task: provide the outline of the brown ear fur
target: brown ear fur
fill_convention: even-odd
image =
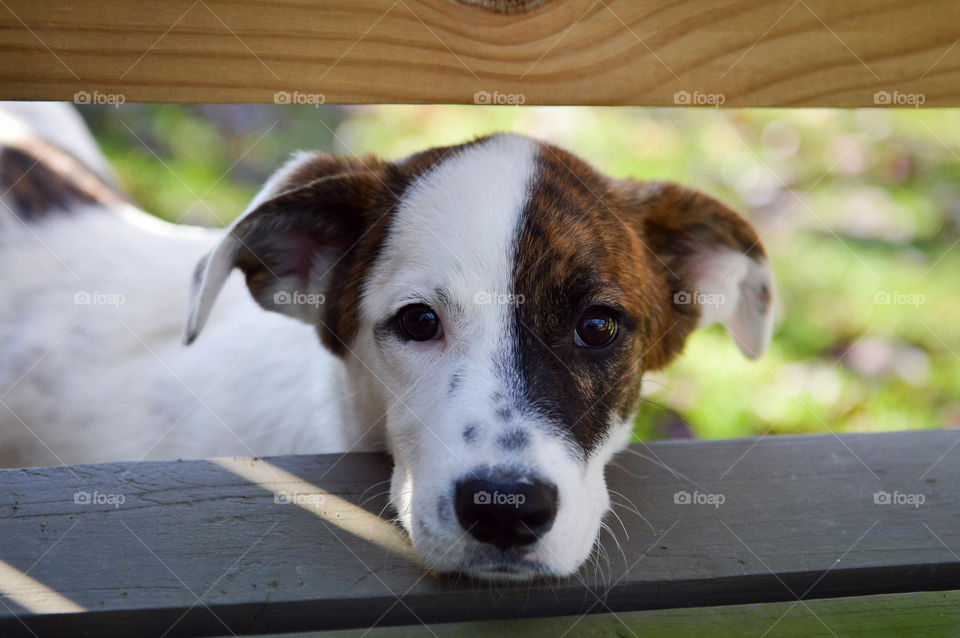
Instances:
[[[723,251],[731,251],[759,263],[766,263],[766,258],[758,236],[750,224],[721,202],[697,190],[670,182],[639,182],[624,180],[617,184],[627,215],[624,220],[631,228],[641,244],[648,268],[660,275],[664,284],[658,292],[663,310],[651,318],[650,348],[645,356],[644,367],[649,370],[661,368],[679,354],[687,337],[700,323],[702,308],[696,303],[675,304],[676,295],[696,290],[694,278],[698,256]],[[767,286],[758,293],[769,305],[771,292]]]
[[[318,326],[325,343],[335,351],[341,351],[344,345],[336,336],[346,287],[358,278],[353,257],[367,239],[376,239],[380,233],[371,233],[372,226],[385,215],[390,203],[380,201],[385,164],[371,158],[347,159],[316,153],[299,156],[267,183],[257,201],[228,231],[221,243],[197,267],[185,339],[189,344],[201,330],[212,305],[231,270],[236,267],[243,271],[252,296],[264,308],[282,313]],[[289,302],[294,294],[308,294],[324,301],[312,305]]]
[[[223,285],[234,266],[242,269],[253,297],[266,309],[279,312],[317,326],[322,342],[333,352],[343,356],[359,325],[358,311],[363,283],[385,239],[397,200],[413,180],[451,150],[443,147],[416,154],[398,163],[389,163],[370,156],[359,158],[334,157],[321,153],[299,154],[271,178],[245,214],[237,220],[214,251],[200,262],[192,291],[184,342],[191,343],[199,333]],[[321,308],[274,303],[278,293],[305,293],[325,297]]]

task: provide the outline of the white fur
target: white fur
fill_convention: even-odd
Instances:
[[[223,231],[176,226],[160,221],[130,206],[123,209],[56,211],[29,225],[12,214],[12,202],[0,196],[0,388],[0,465],[39,465],[148,459],[199,458],[229,455],[257,455],[380,449],[380,433],[360,431],[352,396],[344,392],[344,364],[320,345],[313,328],[259,308],[249,295],[238,272],[228,277],[213,316],[214,325],[200,343],[185,349],[178,340],[187,307],[187,289],[196,262],[223,236]],[[32,126],[7,114],[0,119],[0,131],[22,136]],[[74,145],[75,153],[88,156],[99,150]]]
[[[252,301],[238,273],[228,280],[205,338],[187,350],[178,339],[188,303],[185,289],[195,262],[219,235],[215,230],[186,236],[173,228],[166,234],[144,231],[115,216],[80,210],[73,216],[48,219],[30,228],[6,225],[0,240],[0,370],[0,449],[16,452],[12,461],[24,465],[155,459],[343,451],[357,442],[349,399],[340,393],[342,363],[319,345],[314,329],[281,316],[263,311]],[[88,295],[102,303],[74,303],[76,294]],[[371,449],[374,444],[361,444],[353,449]]]

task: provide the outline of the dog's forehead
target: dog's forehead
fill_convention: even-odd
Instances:
[[[545,144],[541,148],[535,182],[525,208],[517,240],[514,287],[528,298],[546,303],[570,306],[588,298],[597,304],[617,307],[639,322],[650,304],[650,287],[656,280],[643,240],[639,208],[631,203],[625,185],[604,175],[579,158],[561,149]]]
[[[510,135],[498,135],[461,147],[455,147],[435,158],[433,164],[411,182],[397,202],[388,233],[367,290],[367,297],[388,305],[398,300],[385,298],[390,294],[425,293],[440,289],[460,304],[469,303],[479,293],[506,294],[510,291],[517,236],[536,170],[540,144],[531,139]]]

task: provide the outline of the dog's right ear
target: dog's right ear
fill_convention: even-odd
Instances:
[[[688,335],[694,328],[722,322],[744,355],[750,358],[760,357],[769,345],[772,336],[774,284],[772,273],[758,234],[748,222],[720,201],[695,189],[668,182],[640,182],[624,180],[618,184],[628,193],[627,219],[646,251],[652,269],[660,272],[665,284],[661,301],[667,310],[655,333],[653,346],[645,353],[646,367],[651,370],[661,368],[679,354]]]
[[[270,179],[244,214],[233,223],[222,240],[197,266],[192,287],[184,341],[191,344],[202,329],[216,299],[233,268],[242,269],[252,296],[261,307],[319,326],[324,322],[326,297],[333,279],[349,279],[349,255],[374,222],[384,216],[377,211],[382,182],[382,166],[375,161],[342,161],[320,153],[295,158]]]

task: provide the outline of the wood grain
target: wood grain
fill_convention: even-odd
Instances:
[[[960,508],[957,430],[882,434],[848,434],[719,441],[665,442],[631,446],[608,471],[617,516],[608,520],[621,545],[602,535],[607,560],[585,566],[575,578],[515,586],[495,585],[427,574],[403,553],[371,540],[385,504],[386,458],[371,454],[283,457],[261,461],[114,464],[0,471],[0,562],[29,577],[0,579],[0,632],[1,636],[89,634],[119,636],[241,634],[558,616],[699,606],[757,603],[954,589],[960,585]],[[275,493],[297,492],[296,476],[329,493],[329,500],[319,506],[301,507],[276,502]],[[724,496],[721,506],[675,503],[680,493]],[[878,491],[898,498],[923,495],[922,505],[875,503]],[[268,479],[258,484],[246,478],[261,470]],[[64,614],[66,600],[85,611]],[[95,496],[76,504],[79,491]]]
[[[216,102],[270,102],[285,91],[291,100],[320,94],[327,103],[406,102],[474,103],[475,98],[530,104],[659,105],[723,102],[723,106],[874,106],[876,93],[907,105],[944,106],[960,104],[960,4],[953,0],[849,0],[724,0],[647,1],[623,0],[557,0],[523,13],[507,14],[448,0],[119,0],[107,4],[93,0],[6,0],[0,7],[0,97],[7,99],[72,99],[77,92],[93,100],[120,93],[126,101]]]

